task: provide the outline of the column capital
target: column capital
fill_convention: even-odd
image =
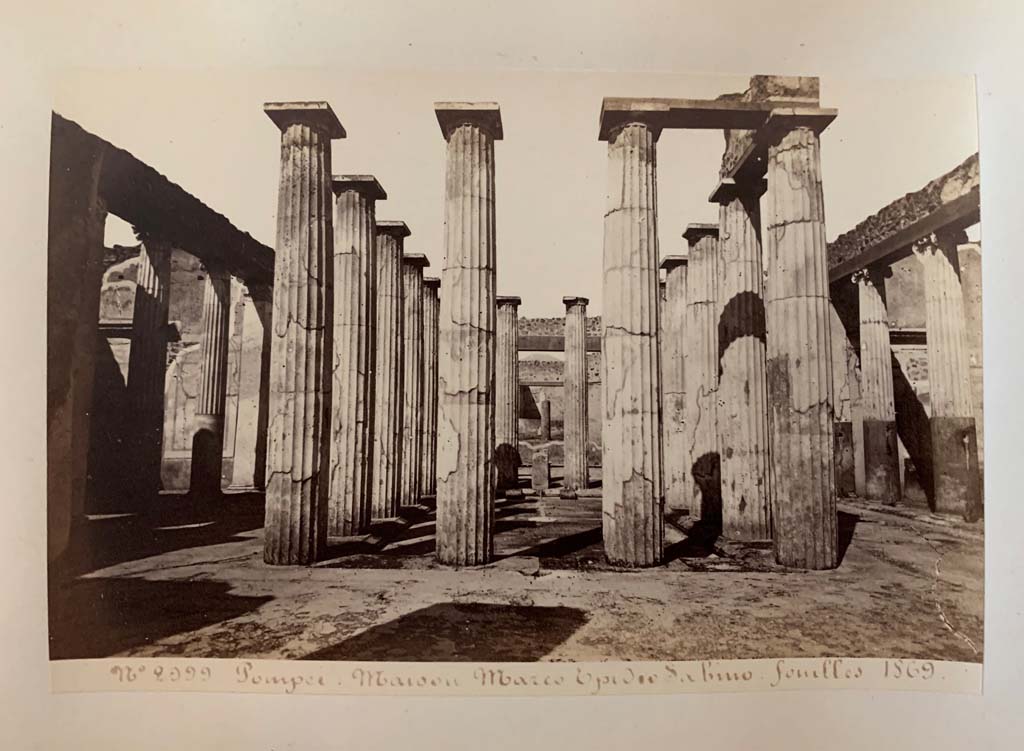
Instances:
[[[436,277],[424,277],[423,281],[425,289],[436,290],[440,290],[440,284],[441,280]]]
[[[507,306],[516,307],[521,304],[521,298],[517,296],[496,296],[496,303],[497,307]]]
[[[566,296],[561,299],[567,309],[576,306],[586,307],[589,303],[589,299],[584,297],[574,296]]]
[[[429,260],[425,254],[413,253],[409,254],[407,253],[402,255],[402,261],[403,265],[422,269],[430,266]]]
[[[386,200],[388,195],[373,175],[333,175],[332,180],[332,190],[335,195],[348,191],[354,191],[372,200]]]
[[[434,108],[437,119],[446,142],[457,127],[464,125],[471,125],[483,129],[495,140],[503,140],[503,129],[499,105],[495,102],[434,102]]]
[[[961,228],[943,227],[918,239],[911,244],[911,249],[915,255],[919,256],[933,249],[951,250],[955,251],[957,247],[967,241],[967,234]]]
[[[759,198],[767,191],[767,181],[763,177],[752,180],[742,180],[738,182],[734,177],[722,177],[709,196],[708,201],[720,205],[725,205],[737,198]]]
[[[691,248],[702,239],[710,237],[710,238],[717,239],[719,235],[719,228],[717,224],[703,223],[690,223],[681,235],[687,241]]]
[[[851,274],[850,278],[851,282],[858,285],[863,283],[878,287],[883,287],[885,279],[892,276],[892,269],[888,266],[873,266],[860,269]]]
[[[263,105],[264,111],[283,133],[290,126],[296,124],[307,125],[322,131],[331,139],[340,139],[346,137],[346,131],[328,103],[324,101],[303,101],[299,102],[268,102]]]
[[[653,141],[657,142],[664,127],[659,118],[650,114],[634,113],[610,126],[602,120],[600,127],[600,133],[599,140],[613,142],[624,129],[630,126],[639,125],[651,130]]]
[[[688,256],[682,255],[670,255],[663,258],[659,267],[669,273],[675,268],[681,266],[686,266],[688,263]]]
[[[404,221],[396,220],[384,220],[376,222],[376,230],[378,234],[385,234],[399,239],[407,237],[411,235],[411,231]]]
[[[786,133],[799,128],[808,128],[816,134],[822,133],[838,115],[838,110],[833,108],[803,107],[784,107],[771,110],[762,128],[758,130],[755,140],[768,144],[775,143]]]

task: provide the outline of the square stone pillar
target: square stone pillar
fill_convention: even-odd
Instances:
[[[719,226],[714,224],[689,224],[683,234],[689,246],[688,265],[686,280],[685,365],[686,389],[685,440],[688,444],[688,485],[692,494],[689,504],[690,516],[705,522],[713,528],[719,527],[721,522],[721,490],[717,419],[719,360],[718,331],[718,246]]]
[[[934,485],[934,508],[938,513],[958,514],[973,522],[981,515],[981,503],[976,428],[973,411],[966,339],[966,327],[957,248],[966,238],[963,232],[946,230],[928,236],[914,243],[913,250],[924,270],[930,412]]]
[[[376,346],[372,461],[372,519],[391,518],[397,516],[401,493],[403,422],[404,362],[404,310],[403,251],[404,239],[412,233],[403,221],[377,221],[377,271]]]
[[[204,288],[201,349],[201,371],[192,442],[190,493],[205,497],[220,495],[221,487],[226,388],[227,384],[231,276],[219,269],[208,267]]]
[[[634,567],[657,565],[663,560],[663,491],[658,336],[658,255],[656,165],[656,143],[661,128],[640,120],[623,123],[608,132],[608,176],[604,225],[602,338],[603,444],[603,539],[606,556],[611,564]]]
[[[331,139],[345,137],[345,130],[325,101],[264,104],[265,112],[281,131],[280,170],[273,305],[273,339],[271,349],[264,560],[270,564],[311,564],[321,555],[326,543],[329,477],[333,295],[333,234],[331,180]]]
[[[404,254],[402,267],[404,291],[404,340],[402,420],[401,506],[418,505],[422,494],[422,458],[424,347],[424,296],[423,271],[430,263],[424,254]]]
[[[864,269],[854,274],[852,278],[858,289],[860,323],[859,330],[861,374],[861,404],[865,473],[865,497],[893,505],[899,502],[901,495],[897,433],[895,419],[892,361],[888,316],[886,307],[884,273],[890,269]],[[842,332],[835,332],[834,336],[841,336]]]
[[[760,180],[754,185],[742,184],[724,177],[712,197],[719,206],[719,226],[717,295],[718,327],[717,338],[718,404],[716,409],[720,466],[723,535],[732,539],[748,541],[770,539],[772,534],[769,474],[765,312],[763,290],[760,197],[764,189]]]
[[[438,388],[438,327],[440,278],[425,277],[423,281],[424,291],[423,303],[424,339],[423,418],[422,458],[421,467],[423,495],[436,496],[437,422]]]
[[[518,480],[518,470],[521,463],[518,447],[519,384],[518,351],[518,307],[521,303],[521,298],[513,296],[500,296],[496,298],[497,332],[495,403],[497,486],[501,491],[516,487]]]
[[[571,493],[589,486],[588,436],[588,380],[586,354],[586,313],[589,300],[583,297],[562,297],[566,310],[564,332],[563,419],[564,431],[564,466],[563,489]]]
[[[668,512],[689,512],[692,500],[690,486],[690,444],[687,438],[685,412],[685,379],[684,360],[686,349],[685,328],[688,257],[673,255],[662,259],[661,267],[666,273],[664,298],[661,317],[661,355],[665,501]]]
[[[434,108],[447,145],[444,237],[445,251],[439,319],[439,392],[437,493],[437,557],[440,562],[459,566],[490,562],[493,552],[495,413],[495,354],[496,302],[495,185],[494,141],[503,137],[499,107],[493,103],[437,103]]]
[[[357,535],[365,531],[371,520],[372,453],[376,311],[376,232],[375,203],[388,197],[376,179],[369,175],[342,175],[333,178],[332,187],[335,195],[332,395],[330,482],[328,506],[328,534],[339,536]]]
[[[761,134],[768,143],[766,210],[767,275],[765,289],[767,371],[771,457],[770,470],[775,558],[780,564],[804,569],[830,569],[838,565],[836,500],[833,435],[833,394],[828,267],[820,163],[819,134],[835,116],[831,114],[801,114],[794,110],[774,111]]]

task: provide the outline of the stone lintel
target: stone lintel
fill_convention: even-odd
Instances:
[[[709,196],[709,203],[723,205],[727,204],[735,198],[741,196],[747,196],[758,198],[767,191],[767,182],[763,177],[751,183],[737,183],[736,179],[731,177],[723,177]]]
[[[263,104],[264,111],[282,132],[289,126],[297,123],[309,125],[322,130],[332,139],[346,138],[346,131],[328,103],[323,101],[315,102],[303,101],[305,102],[270,102]]]
[[[608,141],[613,130],[630,122],[643,122],[659,128],[731,130],[754,130],[763,125],[776,104],[771,102],[750,102],[735,100],[696,100],[690,99],[605,97],[602,102],[599,123],[599,140]]]
[[[464,124],[470,124],[483,128],[491,135],[494,140],[502,140],[503,136],[502,122],[499,105],[494,102],[434,102],[434,108],[437,119],[446,140],[457,127]]]
[[[520,296],[496,296],[496,306],[519,306],[522,302]]]
[[[425,254],[415,253],[403,253],[402,260],[403,264],[414,267],[425,268],[430,266],[429,260]]]
[[[384,220],[376,222],[377,233],[390,235],[399,238],[409,237],[412,233],[404,221],[396,220]]]
[[[332,190],[336,195],[344,191],[352,190],[360,193],[371,199],[380,200],[386,200],[388,195],[373,175],[333,175],[332,180]]]
[[[589,299],[584,297],[574,296],[564,296],[562,299],[563,304],[568,308],[577,305],[583,305],[585,306],[589,304]]]
[[[717,239],[719,232],[719,227],[717,224],[703,223],[690,223],[681,236],[692,246],[705,237],[713,237]]]
[[[425,288],[432,289],[439,289],[441,281],[440,278],[434,277],[424,277],[423,281]]]
[[[838,110],[831,108],[805,107],[780,107],[774,106],[762,126],[757,129],[749,145],[726,177],[732,178],[737,184],[752,183],[763,179],[767,168],[766,160],[769,146],[777,142],[786,133],[799,127],[808,127],[820,134],[837,116]]]
[[[668,272],[679,266],[688,264],[688,256],[684,255],[668,255],[663,258],[659,267],[659,268]]]

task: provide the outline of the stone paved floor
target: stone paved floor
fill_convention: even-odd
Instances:
[[[80,539],[84,541],[51,581],[51,652],[53,657],[166,656],[392,660],[496,660],[500,661],[781,657],[807,656],[906,657],[981,661],[983,630],[983,541],[981,527],[911,509],[889,509],[857,500],[840,503],[842,563],[834,572],[792,572],[774,565],[769,546],[707,539],[696,529],[666,525],[667,565],[653,570],[622,572],[607,567],[601,553],[599,499],[521,498],[498,500],[495,563],[481,568],[450,570],[433,561],[433,512],[427,507],[412,509],[401,520],[377,525],[369,538],[332,540],[330,558],[314,568],[274,568],[262,564],[262,499],[256,495],[230,495],[218,500],[193,501],[163,495],[154,514],[92,518]]]

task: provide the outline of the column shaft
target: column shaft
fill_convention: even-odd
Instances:
[[[892,360],[884,283],[881,273],[864,270],[853,277],[858,287],[860,323],[859,328],[861,375],[861,410],[863,418],[863,429],[865,476],[865,494],[867,498],[893,504],[900,500],[899,464],[894,402]]]
[[[658,276],[656,146],[658,131],[643,123],[628,123],[609,137],[608,156],[607,210],[604,218],[602,387],[603,393],[603,538],[607,558],[615,565],[648,566],[660,563],[663,557],[663,493],[658,339]]]
[[[586,351],[586,313],[588,300],[584,298],[565,298],[566,311],[564,327],[565,357],[563,382],[564,468],[563,488],[569,492],[587,488],[589,484],[588,453],[588,385]]]
[[[437,440],[438,372],[438,327],[439,301],[438,292],[440,280],[435,278],[424,279],[424,339],[423,420],[422,459],[421,463],[422,483],[422,491],[424,495],[436,496],[437,488],[436,478]]]
[[[765,292],[768,389],[770,416],[771,462],[770,487],[772,498],[775,558],[783,565],[812,569],[834,568],[838,563],[833,442],[832,372],[829,315],[829,295],[825,232],[818,135],[810,127],[797,126],[785,132],[769,148],[767,172],[767,279]]]
[[[550,401],[543,398],[539,405],[540,419],[539,434],[539,438],[546,441],[551,440],[551,406]]]
[[[332,112],[327,124],[301,109],[310,105],[293,105],[296,109],[284,112],[285,118],[276,120],[282,132],[273,307],[273,336],[271,351],[264,561],[271,564],[310,564],[321,555],[326,543],[331,384],[333,300],[333,233],[331,187],[331,138],[345,135]]]
[[[495,444],[495,340],[496,318],[495,181],[494,138],[501,138],[500,121],[486,125],[468,114],[447,126],[442,122],[447,142],[445,221],[445,253],[439,319],[439,393],[437,491],[437,558],[445,564],[468,565],[485,563],[492,558],[495,473],[493,460]]]
[[[519,383],[518,352],[518,312],[519,298],[502,297],[497,299],[495,411],[497,487],[503,490],[516,486],[520,461],[518,447]]]
[[[718,361],[719,379],[717,412],[721,469],[722,527],[724,536],[738,540],[765,540],[771,538],[771,523],[768,461],[768,420],[765,347],[765,319],[759,201],[756,195],[736,195],[720,206],[718,297]]]
[[[208,267],[204,289],[203,312],[203,330],[200,347],[202,360],[193,436],[190,493],[219,493],[221,486],[222,459],[223,453],[225,401],[227,377],[231,291],[231,276],[218,269]]]
[[[404,306],[404,365],[402,409],[403,413],[401,480],[401,506],[418,505],[421,495],[421,483],[424,357],[423,276],[422,267],[410,264],[407,259],[403,264]]]
[[[685,371],[684,367],[685,343],[686,294],[688,267],[685,259],[668,266],[663,262],[662,267],[666,269],[665,299],[662,310],[662,331],[661,354],[662,371],[665,502],[668,509],[675,512],[690,511],[692,492],[689,486],[689,471],[691,466],[690,447],[685,428]]]

